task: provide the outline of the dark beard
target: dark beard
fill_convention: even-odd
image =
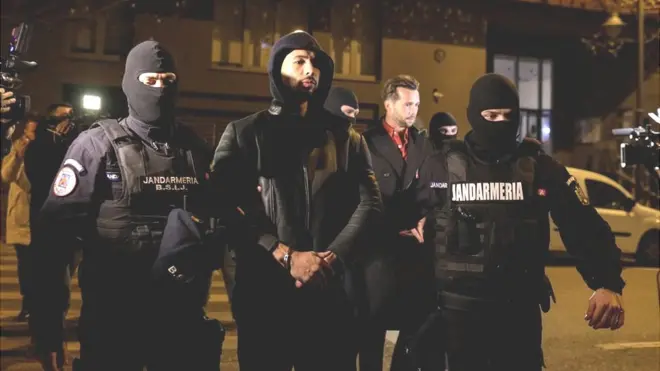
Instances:
[[[307,101],[312,97],[313,93],[313,91],[309,91],[295,90],[293,94],[293,98],[294,98],[296,102],[300,102],[301,103]]]

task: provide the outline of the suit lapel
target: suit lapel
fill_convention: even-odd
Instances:
[[[399,176],[402,175],[404,168],[404,161],[399,150],[396,146],[381,124],[372,138],[373,145],[372,152],[376,152],[379,156],[385,159]]]
[[[403,187],[407,187],[417,176],[417,171],[422,162],[425,158],[426,148],[425,149],[426,142],[425,138],[421,135],[412,127],[409,132],[409,139],[407,157],[407,164],[403,178]]]

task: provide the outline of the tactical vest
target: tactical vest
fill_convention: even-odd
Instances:
[[[544,276],[544,260],[548,248],[549,232],[548,210],[544,203],[545,190],[537,189],[536,178],[536,158],[540,152],[540,146],[525,141],[514,156],[497,163],[485,163],[473,156],[465,143],[457,142],[447,153],[448,179],[446,201],[442,208],[434,210],[435,215],[436,277],[442,290],[471,296],[490,297],[533,295],[535,300]]]
[[[167,155],[149,145],[126,127],[123,121],[106,120],[95,123],[92,127],[101,127],[112,144],[112,150],[107,153],[105,175],[110,184],[112,196],[101,201],[96,223],[100,245],[98,253],[99,257],[116,259],[124,264],[128,261],[135,262],[140,270],[144,267],[150,267],[157,254],[167,217],[171,209],[185,207],[186,200],[197,192],[204,175],[194,164],[202,165],[190,150],[173,149]],[[85,256],[98,255],[93,251]]]

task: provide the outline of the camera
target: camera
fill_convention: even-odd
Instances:
[[[7,91],[14,91],[22,86],[22,81],[19,77],[20,72],[31,70],[37,67],[37,63],[33,61],[26,61],[19,58],[23,53],[27,52],[32,31],[32,27],[26,23],[22,23],[12,29],[8,56],[0,58],[0,86]],[[30,97],[26,95],[22,95],[14,94],[15,102],[10,106],[12,110],[2,115],[2,119],[13,121],[22,119],[30,110]]]
[[[614,136],[627,136],[630,140],[626,143],[622,143],[620,147],[620,166],[623,168],[633,165],[642,165],[646,167],[650,173],[654,173],[659,174],[660,166],[660,148],[659,144],[660,136],[660,132],[652,130],[650,120],[645,119],[644,125],[633,128],[620,128],[611,130]]]

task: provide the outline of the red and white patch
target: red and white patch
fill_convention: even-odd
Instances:
[[[547,193],[546,189],[541,188],[537,190],[538,197],[539,196],[544,197],[548,194]]]
[[[72,193],[75,188],[77,184],[77,179],[76,172],[70,167],[63,167],[58,173],[55,180],[53,184],[53,194],[57,196],[62,197],[66,196]]]

